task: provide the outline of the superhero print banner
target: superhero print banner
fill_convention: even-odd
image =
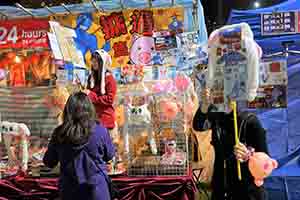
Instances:
[[[103,49],[109,52],[113,59],[113,67],[120,67],[128,64],[148,66],[153,65],[153,58],[155,55],[155,41],[153,35],[154,33],[167,31],[174,35],[175,34],[183,32],[184,24],[184,9],[181,7],[175,7],[171,8],[134,9],[108,13],[95,13],[61,16],[56,16],[55,20],[62,26],[71,28],[75,31],[76,35],[74,39],[76,46],[81,52],[84,58],[85,63],[90,67],[90,61],[91,53],[97,49]],[[169,44],[165,44],[167,48]]]

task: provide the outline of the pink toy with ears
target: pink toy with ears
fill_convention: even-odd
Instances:
[[[178,74],[175,78],[175,85],[178,91],[183,92],[187,90],[191,82],[190,81],[189,77],[188,77],[184,74]]]
[[[160,108],[165,119],[168,120],[174,120],[176,117],[179,110],[178,111],[178,107],[177,103],[167,100],[164,100],[160,101]]]
[[[177,90],[172,80],[167,80],[169,81],[161,81],[157,82],[153,85],[152,90],[155,93],[172,93],[177,91]]]
[[[263,185],[264,179],[272,173],[272,171],[278,167],[278,165],[277,161],[269,157],[266,153],[260,152],[255,152],[250,158],[248,162],[248,166],[251,173],[254,178],[254,181],[255,185],[259,187],[259,186]]]

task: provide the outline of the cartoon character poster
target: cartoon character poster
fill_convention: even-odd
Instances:
[[[230,100],[241,101],[247,101],[247,92],[248,84],[247,86],[248,76],[248,68],[247,49],[243,47],[245,47],[245,42],[241,38],[241,31],[239,27],[235,29],[225,30],[220,34],[220,41],[222,45],[217,48],[215,52],[217,61],[215,68],[213,72],[214,76],[212,88],[213,94],[213,100],[214,104],[218,105],[220,111],[222,110],[226,110]]]
[[[178,52],[176,58],[178,70],[182,71],[191,70],[196,66],[204,62],[202,60],[206,60],[208,56],[207,51],[207,46],[203,44],[198,44],[198,33],[196,32],[183,32],[185,33],[177,34]]]
[[[259,82],[260,86],[280,85],[287,85],[288,78],[287,75],[287,61],[285,60],[272,60],[274,61],[270,61],[262,62],[260,65],[260,73]]]
[[[164,31],[169,31],[173,33],[178,33],[183,32],[184,12],[184,8],[180,7],[176,7],[172,8],[133,9],[118,12],[106,13],[96,13],[61,16],[57,16],[56,19],[62,26],[68,27],[74,29],[76,36],[74,39],[76,46],[81,51],[87,65],[90,66],[90,60],[92,52],[101,48],[109,52],[113,59],[112,67],[119,67],[128,64],[150,66],[155,62],[153,61],[160,62],[159,58],[153,58],[155,55],[155,45],[153,36],[153,32]]]
[[[276,108],[287,108],[287,84],[288,80],[287,71],[287,64],[286,60],[276,60],[268,61],[264,60],[260,65],[259,74],[260,74],[259,79],[259,86],[257,96],[254,101],[248,103],[248,108],[269,108],[267,109]]]
[[[265,86],[258,88],[257,95],[257,96],[254,101],[250,102],[248,102],[248,108],[258,108],[262,109],[262,108],[266,109],[281,108],[286,108],[287,106],[287,86],[285,85],[277,85],[273,86]]]
[[[202,91],[207,88],[208,73],[207,64],[203,63],[202,63],[193,68],[193,71],[192,78],[194,82],[195,89],[197,94],[201,94]]]
[[[158,32],[154,33],[154,34],[155,50],[158,51],[173,49],[177,48],[177,43],[176,36],[171,34],[170,32],[166,31],[161,31],[163,32]]]

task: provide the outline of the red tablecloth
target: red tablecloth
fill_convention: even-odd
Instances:
[[[196,191],[195,185],[193,182],[192,177],[140,177],[136,178],[123,176],[124,177],[113,177],[112,180],[117,185],[120,190],[122,198],[121,200],[194,200]],[[58,178],[32,178],[16,176],[0,180],[0,200],[37,200],[56,199],[58,196]]]

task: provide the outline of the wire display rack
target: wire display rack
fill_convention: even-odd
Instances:
[[[178,108],[175,115],[170,119],[167,118],[163,112],[161,101],[166,98],[169,102],[173,101],[169,95],[152,95],[149,103],[146,108],[139,110],[136,108],[141,115],[147,115],[147,113],[151,115],[151,121],[139,121],[132,118],[132,110],[126,106],[125,111],[126,124],[123,130],[128,158],[128,165],[127,172],[129,176],[180,176],[187,175],[189,167],[189,158],[188,137],[185,132],[185,113]],[[176,104],[180,105],[184,105],[184,101],[180,102],[177,99]]]

